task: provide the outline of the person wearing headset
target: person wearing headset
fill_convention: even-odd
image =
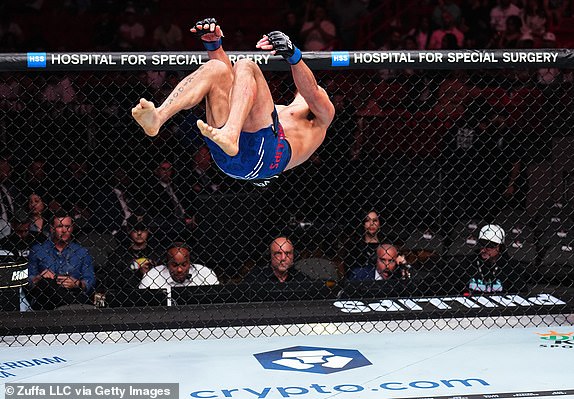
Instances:
[[[347,272],[347,280],[352,281],[381,280],[386,280],[397,279],[406,280],[411,278],[410,267],[407,263],[404,257],[400,255],[398,250],[394,245],[382,243],[377,247],[376,254],[376,261],[374,266],[368,266],[352,268]]]
[[[189,247],[182,243],[173,243],[167,251],[167,260],[166,265],[161,265],[157,266],[144,275],[139,286],[140,289],[158,289],[176,287],[210,285],[219,285],[219,281],[215,273],[207,267],[199,264],[191,264],[191,255]]]

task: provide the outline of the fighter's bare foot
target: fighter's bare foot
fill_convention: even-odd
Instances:
[[[211,126],[201,120],[197,120],[197,125],[200,130],[201,134],[207,137],[217,144],[224,152],[230,156],[234,156],[238,154],[239,150],[237,139],[237,135],[232,132],[226,130],[225,127],[218,129]]]
[[[152,137],[157,135],[161,126],[161,124],[157,109],[153,103],[142,98],[136,106],[132,108],[132,115],[136,121],[144,130],[147,135]]]

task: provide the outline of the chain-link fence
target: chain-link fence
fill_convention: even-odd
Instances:
[[[572,152],[573,65],[570,50],[499,52],[307,53],[306,58],[337,110],[322,147],[305,164],[284,173],[264,187],[225,176],[214,163],[194,122],[204,118],[204,105],[175,115],[154,138],[146,136],[129,113],[142,96],[160,104],[186,74],[205,61],[205,54],[19,54],[3,56],[0,77],[0,176],[1,332],[2,336],[136,330],[244,327],[250,336],[263,335],[266,327],[289,324],[375,322],[378,330],[408,320],[431,320],[418,328],[444,327],[440,319],[508,316],[560,323],[558,315],[571,313],[574,271]],[[275,58],[251,55],[264,71],[276,104],[291,102],[296,88],[286,66]],[[71,233],[74,243],[62,245]]]

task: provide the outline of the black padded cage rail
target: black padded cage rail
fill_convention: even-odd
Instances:
[[[129,335],[127,331],[175,329],[185,331],[207,328],[204,338],[217,338],[222,328],[241,328],[245,336],[262,336],[286,324],[305,334],[304,325],[333,323],[335,331],[345,331],[349,323],[359,323],[358,331],[416,328],[450,328],[454,319],[459,327],[502,326],[567,324],[574,305],[573,125],[574,63],[572,49],[535,50],[371,51],[304,53],[304,59],[333,100],[337,113],[322,146],[305,164],[283,173],[264,187],[227,177],[213,164],[194,122],[205,117],[204,105],[179,113],[164,125],[157,137],[148,138],[130,116],[131,108],[143,97],[161,105],[180,80],[208,61],[207,53],[42,53],[0,55],[0,321],[1,342],[10,346],[53,342],[34,335],[110,332],[131,337],[127,340],[149,339],[150,335]],[[261,67],[277,104],[289,104],[296,90],[287,64],[278,56],[230,51],[231,62],[247,57]],[[30,286],[31,273],[58,261],[65,278],[65,262],[87,262],[94,272],[93,290],[61,289],[53,280]],[[191,264],[184,287],[157,288],[170,280],[166,253],[173,245],[189,249]],[[74,249],[57,256],[45,249],[54,236],[54,226],[66,214],[73,218]],[[479,261],[486,246],[480,232],[487,224],[503,235],[495,265]],[[281,283],[272,275],[273,256],[287,256],[293,280]],[[378,268],[378,244],[393,245],[395,269]],[[273,239],[288,236],[292,247],[272,248]],[[133,245],[143,230],[148,238],[142,249]],[[143,283],[142,275],[161,277],[165,279]],[[161,190],[169,182],[177,199]],[[76,342],[72,335],[56,342]]]

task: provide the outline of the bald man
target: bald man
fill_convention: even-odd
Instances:
[[[387,280],[398,278],[404,279],[410,277],[408,270],[409,267],[406,263],[406,261],[403,256],[399,255],[398,249],[394,245],[382,243],[378,246],[376,252],[376,260],[375,264],[364,267],[351,268],[347,273],[347,279],[350,281],[384,280]]]
[[[172,287],[194,286],[207,285],[218,285],[219,283],[217,276],[212,270],[205,266],[198,264],[192,264],[190,250],[184,243],[173,243],[167,251],[167,261],[166,265],[160,265],[152,269],[143,277],[139,286],[140,289],[150,288],[151,289],[160,289]]]
[[[273,282],[281,283],[292,282],[304,282],[311,281],[307,276],[293,267],[294,261],[294,246],[289,238],[282,236],[273,240],[269,246],[270,256],[270,264],[264,267],[257,268],[245,277],[244,281],[249,283],[256,282],[264,283]]]

